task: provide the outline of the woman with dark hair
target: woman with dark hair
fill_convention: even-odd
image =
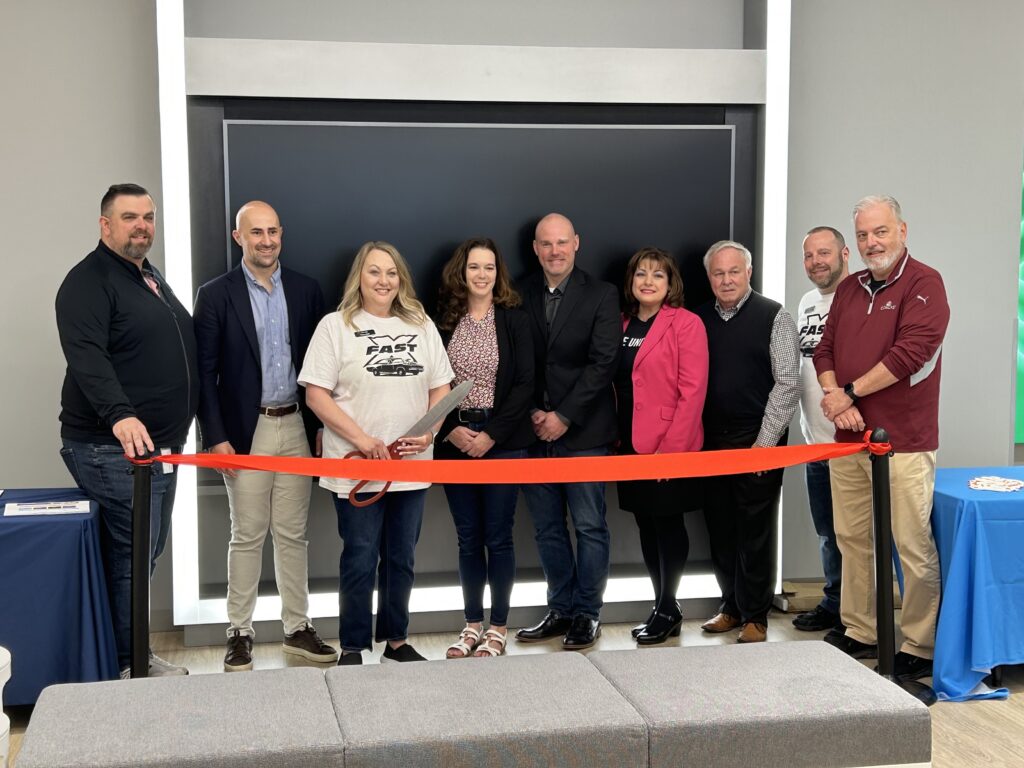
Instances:
[[[367,458],[390,459],[389,444],[397,440],[397,452],[406,460],[430,460],[437,424],[421,435],[405,435],[405,431],[449,392],[453,374],[437,330],[416,297],[408,264],[393,245],[379,241],[365,242],[352,263],[338,310],[323,317],[311,339],[298,380],[306,389],[307,404],[324,424],[323,457],[340,459],[355,450]],[[424,659],[407,641],[410,598],[414,580],[414,553],[420,531],[428,482],[393,482],[381,498],[371,504],[353,504],[350,495],[358,481],[352,479],[321,477],[319,484],[333,494],[343,548],[340,560],[339,618],[342,653],[338,665],[362,664],[361,650],[372,648],[372,640],[385,643],[381,661],[411,662]],[[382,485],[373,481],[354,500],[365,503]],[[374,582],[379,590],[375,632],[371,635]]]
[[[701,450],[703,439],[701,416],[708,382],[708,351],[705,327],[697,316],[683,308],[683,283],[672,255],[657,248],[643,248],[631,257],[625,274],[622,354],[615,382],[619,422],[620,454],[672,453]],[[682,615],[675,597],[690,548],[683,513],[693,507],[693,483],[683,479],[618,482],[619,507],[635,515],[640,534],[642,554],[653,586],[656,602],[647,620],[631,632],[639,644],[656,644],[680,633]]]
[[[532,340],[526,316],[516,308],[520,303],[496,244],[486,237],[463,241],[443,269],[439,303],[439,326],[455,376],[452,386],[470,379],[475,384],[460,408],[449,415],[440,432],[436,458],[523,458],[534,438],[529,413],[534,384]],[[463,592],[466,626],[446,652],[447,658],[494,657],[503,654],[507,638],[507,622],[515,571],[513,526],[518,486],[505,484],[444,484],[445,491],[458,536],[460,580]],[[483,632],[485,586],[490,585],[491,606],[490,627]]]

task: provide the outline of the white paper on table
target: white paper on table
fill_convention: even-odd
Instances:
[[[4,511],[4,516],[8,517],[19,516],[45,515],[76,514],[89,513],[90,503],[87,499],[77,501],[52,502],[20,503],[13,502],[5,504]]]

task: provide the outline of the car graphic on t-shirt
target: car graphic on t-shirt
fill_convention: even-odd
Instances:
[[[398,357],[390,357],[386,359],[374,361],[374,364],[365,368],[375,376],[398,376],[415,375],[424,371],[424,366],[412,360]]]

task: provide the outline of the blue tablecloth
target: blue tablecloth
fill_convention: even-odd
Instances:
[[[1024,467],[987,467],[937,470],[932,523],[940,560],[943,592],[936,637],[933,684],[940,699],[1006,698],[1007,689],[991,690],[980,681],[997,665],[1024,663],[1024,490],[1010,493],[971,490],[967,482],[974,477],[989,475],[1024,480]]]
[[[116,679],[119,671],[100,551],[96,504],[88,514],[11,517],[0,516],[0,644],[12,653],[12,678],[3,691],[5,705],[33,704],[44,687],[57,683]],[[5,490],[0,497],[0,514],[5,503],[79,500],[85,498],[79,489],[50,489],[42,490]]]

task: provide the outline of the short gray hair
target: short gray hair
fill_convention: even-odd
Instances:
[[[858,215],[868,208],[877,205],[886,205],[893,213],[898,223],[903,223],[902,213],[900,204],[894,197],[887,195],[869,195],[860,199],[855,205],[853,209],[852,218],[855,220]]]
[[[703,258],[703,264],[706,272],[710,272],[710,262],[714,255],[723,250],[731,248],[739,251],[743,254],[747,268],[752,268],[752,255],[748,248],[738,242],[730,240],[720,240],[711,245]]]

